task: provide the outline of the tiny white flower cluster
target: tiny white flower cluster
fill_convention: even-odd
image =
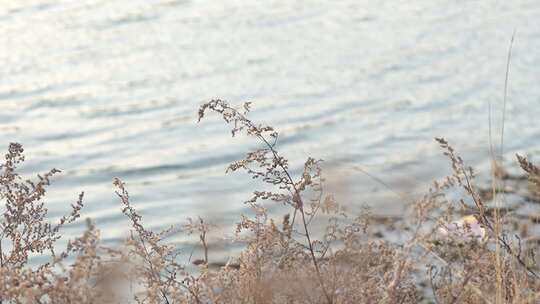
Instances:
[[[472,241],[481,241],[485,240],[486,236],[486,231],[484,227],[480,224],[476,217],[472,215],[468,215],[441,227],[438,230],[439,235],[443,238],[449,238],[453,240],[458,240],[467,242]]]

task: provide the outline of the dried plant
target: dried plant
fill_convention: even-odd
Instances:
[[[255,138],[263,146],[228,167],[227,171],[244,171],[253,178],[261,181],[261,187],[245,203],[252,215],[242,215],[236,229],[236,239],[246,245],[239,255],[218,269],[210,267],[208,233],[213,227],[201,218],[189,219],[178,229],[171,227],[162,231],[152,231],[146,228],[131,199],[125,183],[118,179],[113,181],[122,211],[130,223],[125,242],[114,247],[101,245],[99,231],[89,219],[83,235],[70,241],[62,251],[57,243],[62,227],[78,219],[83,205],[82,192],[68,214],[53,224],[48,220],[44,195],[52,177],[60,171],[54,169],[32,181],[23,179],[17,172],[18,165],[25,160],[20,144],[11,144],[0,168],[0,198],[3,204],[0,226],[0,303],[332,303],[538,303],[540,299],[540,281],[538,277],[537,244],[528,223],[517,223],[511,214],[499,213],[475,183],[475,174],[444,138],[435,139],[450,161],[451,172],[448,176],[434,183],[422,198],[401,203],[409,204],[408,213],[393,223],[393,233],[400,236],[396,242],[383,237],[391,228],[373,216],[367,207],[358,214],[347,212],[325,189],[320,159],[307,158],[300,173],[293,174],[288,161],[278,150],[279,133],[269,126],[256,124],[248,118],[251,106],[248,102],[238,110],[222,100],[212,100],[199,108],[199,121],[210,111],[217,113],[230,125],[233,137],[242,134]],[[181,261],[179,249],[166,237],[180,232],[196,235],[204,255],[192,261]],[[540,168],[519,155],[518,160],[529,180],[531,191],[540,191]],[[49,261],[41,264],[30,260],[34,255],[49,256]],[[313,226],[327,220],[324,233],[316,233]],[[269,210],[278,207],[286,212],[283,217],[275,217]],[[188,271],[190,262],[196,265],[196,271]],[[497,174],[493,178],[504,178],[509,175]]]
[[[255,295],[262,295],[266,299],[273,299],[268,294],[275,295],[275,290],[268,290],[269,281],[301,282],[302,286],[298,286],[287,298],[290,299],[301,290],[307,302],[343,303],[346,299],[341,296],[343,286],[336,285],[335,281],[339,279],[338,272],[345,266],[336,260],[351,248],[335,249],[338,243],[353,244],[353,242],[340,226],[337,217],[343,215],[340,207],[330,195],[324,195],[320,161],[309,157],[305,163],[303,172],[295,179],[290,172],[287,159],[280,155],[276,148],[279,135],[272,127],[253,123],[246,116],[250,110],[250,103],[245,103],[240,111],[230,106],[227,102],[218,99],[202,105],[199,111],[199,122],[208,110],[220,113],[226,123],[233,125],[232,132],[233,137],[241,131],[258,139],[265,147],[248,153],[244,159],[229,166],[229,171],[244,170],[254,178],[260,179],[274,187],[275,191],[255,191],[253,197],[246,202],[255,213],[255,219],[243,218],[237,231],[250,230],[253,234],[246,251],[241,258],[241,270],[246,269],[254,281],[248,290],[261,290]],[[407,284],[408,268],[403,260],[399,259],[394,268],[394,259],[389,259],[382,277],[396,274],[388,289],[380,288],[390,292],[382,292],[380,300],[385,299],[393,303],[395,299],[404,298],[403,289],[407,297],[412,297],[414,288],[401,289],[401,284]],[[287,216],[283,219],[282,230],[272,220],[268,218],[267,210],[261,202],[268,200],[291,207],[292,218]],[[332,216],[325,236],[319,240],[315,240],[309,225],[319,212]],[[399,254],[387,244],[378,244],[386,249],[389,257],[396,258]],[[295,271],[290,273],[283,271],[273,275],[275,267]],[[306,277],[298,278],[298,273],[314,273]],[[294,277],[276,279],[286,273]],[[312,269],[307,268],[306,261],[310,261]],[[316,282],[310,282],[309,277],[316,277]],[[255,297],[253,302],[265,302]],[[295,269],[301,265],[301,271]],[[287,288],[279,287],[283,292]],[[361,288],[369,286],[356,285]],[[365,283],[361,281],[356,284]]]
[[[540,167],[537,166],[528,161],[525,157],[518,155],[516,155],[518,161],[522,169],[526,172],[531,183],[532,183],[538,187],[540,187]]]
[[[422,247],[428,251],[431,261],[424,263],[432,266],[428,269],[430,283],[435,299],[438,303],[477,303],[481,302],[532,303],[538,301],[540,284],[538,274],[538,266],[535,260],[535,253],[522,242],[519,233],[511,225],[512,219],[508,217],[501,217],[484,200],[474,183],[474,172],[471,167],[465,166],[463,160],[448,143],[445,139],[437,138],[436,140],[444,150],[444,154],[449,158],[452,170],[451,174],[440,182],[435,182],[424,204],[416,204],[422,211],[424,220],[429,218],[425,214],[431,215],[434,222],[439,222],[423,238]],[[447,198],[450,193],[464,193],[457,199]],[[454,233],[448,234],[448,227],[459,227],[461,225],[461,233],[454,228]],[[455,220],[456,215],[467,215],[460,220]],[[471,233],[476,233],[480,238],[470,238]],[[440,238],[443,231],[444,238]]]

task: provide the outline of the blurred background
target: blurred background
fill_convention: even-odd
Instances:
[[[143,214],[146,225],[157,229],[201,215],[230,235],[256,184],[245,174],[224,174],[228,163],[242,158],[245,152],[259,146],[252,138],[231,138],[228,128],[216,115],[196,124],[198,106],[212,98],[223,98],[234,104],[253,101],[253,120],[275,126],[281,135],[278,150],[290,160],[293,172],[299,173],[307,156],[323,159],[328,190],[351,209],[367,203],[380,215],[399,215],[403,205],[399,198],[361,171],[366,171],[387,183],[396,192],[416,195],[427,189],[431,180],[449,173],[449,167],[432,137],[444,137],[481,173],[489,167],[488,132],[488,104],[492,102],[494,137],[500,134],[506,59],[512,33],[517,30],[512,54],[505,132],[506,163],[513,164],[513,153],[537,153],[540,147],[540,85],[540,2],[536,1],[280,1],[137,1],[133,0],[95,1],[3,0],[0,9],[0,139],[5,151],[9,142],[20,142],[26,149],[27,160],[22,170],[26,178],[55,167],[63,170],[49,190],[48,201],[53,219],[66,212],[81,190],[86,192],[84,215],[95,220],[106,242],[116,242],[125,234],[127,222],[122,216],[112,183],[113,176],[127,181],[134,205]],[[81,223],[64,230],[69,238],[78,235],[85,226]],[[179,236],[178,242],[192,242]]]

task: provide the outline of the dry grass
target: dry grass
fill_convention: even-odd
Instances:
[[[291,174],[288,162],[277,150],[278,134],[272,127],[256,124],[247,118],[251,105],[247,103],[239,111],[221,100],[213,100],[199,108],[199,121],[210,111],[217,113],[231,126],[233,137],[242,133],[262,142],[263,148],[248,153],[244,159],[229,165],[229,171],[244,171],[273,190],[257,191],[244,203],[254,212],[252,217],[241,215],[236,236],[245,243],[245,248],[237,259],[218,269],[209,268],[207,234],[212,227],[202,219],[189,219],[183,230],[189,234],[197,234],[205,255],[196,260],[198,271],[194,273],[186,271],[185,262],[178,259],[178,249],[164,240],[174,229],[157,232],[146,229],[141,216],[132,205],[126,186],[119,178],[114,180],[122,212],[132,223],[124,243],[112,248],[101,245],[97,228],[88,220],[86,232],[60,252],[55,244],[61,235],[61,227],[79,218],[83,205],[83,194],[78,198],[71,211],[57,223],[50,223],[43,200],[50,178],[59,170],[53,170],[34,181],[24,180],[17,172],[17,166],[24,160],[22,146],[11,143],[0,173],[0,194],[3,217],[0,221],[0,303],[419,303],[538,303],[540,299],[540,283],[537,259],[537,239],[529,224],[489,207],[485,192],[475,188],[474,173],[444,138],[436,139],[450,162],[451,174],[440,181],[436,181],[422,199],[410,203],[410,211],[398,223],[405,240],[398,243],[378,238],[380,226],[374,225],[368,209],[360,214],[347,214],[331,195],[325,192],[320,160],[308,158],[300,175]],[[518,160],[534,191],[540,191],[540,168],[519,155]],[[266,209],[273,203],[285,206],[290,211],[282,218],[271,218]],[[312,229],[313,218],[329,218],[324,235],[315,236]],[[28,260],[32,254],[49,255],[51,261],[38,265],[29,265]],[[494,173],[494,179],[504,175]]]

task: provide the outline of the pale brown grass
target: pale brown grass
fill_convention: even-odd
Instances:
[[[288,161],[278,150],[279,135],[272,127],[256,124],[249,119],[250,103],[238,110],[222,100],[213,100],[199,108],[199,121],[210,111],[217,113],[231,126],[233,136],[244,134],[262,143],[264,148],[249,152],[244,159],[230,165],[228,171],[242,171],[265,184],[264,191],[255,191],[245,203],[254,216],[241,215],[236,231],[238,239],[244,242],[245,248],[236,259],[217,269],[210,267],[207,233],[213,228],[202,219],[189,219],[182,229],[185,233],[196,235],[203,249],[203,256],[193,259],[199,270],[190,273],[185,267],[188,261],[179,260],[179,249],[166,241],[166,236],[177,231],[173,228],[158,232],[148,230],[132,202],[125,184],[119,179],[114,180],[121,212],[132,222],[125,241],[114,248],[102,246],[97,228],[88,219],[86,232],[59,251],[57,243],[63,226],[79,218],[83,207],[83,194],[72,206],[72,210],[56,224],[47,219],[47,209],[43,200],[50,178],[59,171],[53,170],[34,181],[26,181],[17,172],[17,167],[24,159],[22,147],[18,144],[11,144],[0,171],[0,196],[2,203],[0,229],[0,303],[420,303],[538,303],[540,299],[540,283],[535,236],[528,223],[519,223],[509,214],[494,213],[485,195],[475,185],[475,174],[445,139],[436,139],[450,161],[451,174],[435,182],[421,199],[409,203],[409,212],[393,224],[404,241],[392,242],[379,237],[384,225],[377,225],[368,208],[359,214],[348,214],[325,188],[320,159],[307,158],[302,174],[291,174]],[[442,235],[440,231],[464,215],[473,216],[486,232],[484,237],[471,239],[458,234]],[[531,189],[540,189],[540,168],[519,155],[518,161],[531,183]],[[312,225],[318,217],[329,218],[324,235],[315,235]],[[267,210],[274,203],[289,209],[283,218],[272,218]],[[34,254],[51,256],[49,262],[29,265],[29,257]]]

